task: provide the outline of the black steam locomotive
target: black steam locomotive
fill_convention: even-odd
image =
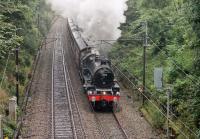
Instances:
[[[78,28],[73,22],[71,19],[68,19],[68,27],[70,46],[72,53],[73,53],[75,62],[79,70],[79,72],[83,85],[84,91],[86,92],[88,99],[94,108],[117,108],[120,97],[120,88],[118,84],[115,80],[114,77],[115,77],[113,72],[111,69],[111,64],[109,60],[105,58],[100,56],[99,52],[96,48],[88,46],[88,45],[83,38],[78,30]]]

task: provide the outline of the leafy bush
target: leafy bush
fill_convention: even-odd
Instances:
[[[30,71],[31,65],[33,62],[33,57],[35,56],[37,48],[39,47],[41,41],[46,34],[49,29],[51,21],[53,16],[53,12],[51,11],[49,6],[45,4],[45,0],[36,0],[32,1],[22,0],[18,0],[16,1],[12,0],[8,1],[4,0],[0,2],[0,76],[0,82],[2,77],[5,67],[8,55],[10,52],[10,59],[9,59],[5,76],[5,79],[2,85],[3,90],[0,87],[0,107],[0,113],[5,114],[6,106],[4,103],[10,96],[14,96],[16,92],[15,87],[15,56],[13,50],[17,47],[19,47],[19,80],[20,84],[19,88],[20,94],[20,98],[22,98],[24,90],[27,80],[27,75]],[[7,120],[3,126],[4,134],[11,138],[14,130],[15,130],[16,126],[12,121]],[[39,14],[40,18],[37,18]],[[23,99],[19,99],[20,101]]]
[[[6,119],[5,123],[3,125],[3,130],[4,136],[6,136],[10,138],[14,137],[13,136],[13,133],[16,128],[16,123],[12,121],[11,121],[8,119]]]
[[[148,34],[149,38],[148,40],[149,46],[146,52],[147,59],[146,72],[146,84],[152,94],[151,95],[158,101],[165,105],[166,102],[165,95],[155,92],[153,74],[155,67],[162,67],[164,76],[163,79],[163,83],[165,87],[169,84],[173,86],[172,96],[171,100],[172,110],[178,118],[172,120],[182,120],[188,127],[194,131],[200,131],[200,108],[199,110],[200,102],[200,82],[200,63],[200,16],[198,16],[200,13],[199,0],[187,0],[181,1],[166,0],[162,1],[156,0],[128,0],[128,9],[125,13],[127,19],[126,23],[121,24],[120,29],[122,29],[122,34],[121,38],[127,39],[135,37],[144,38],[144,27],[141,26],[141,22],[148,21]],[[143,67],[143,41],[123,41],[119,40],[114,46],[110,54],[113,62],[118,64],[121,69],[126,69],[131,74],[140,80],[136,85],[142,85]],[[160,117],[159,113],[156,111],[151,115],[156,127],[161,127],[163,123],[163,118],[159,119]]]
[[[154,111],[153,113],[153,117],[152,118],[154,127],[158,128],[162,128],[165,122],[165,119],[162,114],[158,111]]]

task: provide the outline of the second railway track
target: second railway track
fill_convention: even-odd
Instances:
[[[52,65],[52,139],[56,139],[73,138],[77,139],[78,138],[85,138],[85,135],[84,130],[82,125],[81,116],[79,110],[74,93],[70,78],[67,67],[66,66],[64,52],[62,41],[62,34],[56,34],[57,39],[54,44],[53,60]]]

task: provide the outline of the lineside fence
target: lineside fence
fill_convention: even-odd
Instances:
[[[52,41],[47,42],[47,39],[49,39],[45,36],[43,36],[43,38],[40,44],[41,44],[34,59],[34,62],[31,69],[32,69],[31,74],[30,72],[30,77],[31,77],[29,81],[26,86],[25,90],[24,91],[25,97],[23,99],[21,106],[21,113],[22,113],[19,118],[18,116],[17,123],[17,127],[14,133],[13,137],[14,139],[18,139],[18,138],[20,134],[23,123],[23,119],[25,115],[26,109],[26,108],[30,94],[30,90],[32,85],[33,79],[36,71],[37,65],[38,67],[38,62],[40,58],[41,51],[42,49],[46,49],[46,46],[49,43],[51,43],[56,40],[56,38],[50,38],[50,39],[54,41]],[[52,23],[51,21],[51,26],[56,22],[59,17],[60,16],[55,15],[53,18]],[[45,48],[43,48],[44,46]]]
[[[161,120],[157,122],[161,122],[162,123],[157,123],[158,125],[159,126],[155,128],[159,128],[162,130],[163,134],[167,134],[165,133],[168,132],[170,133],[169,136],[170,139],[174,139],[179,135],[186,139],[189,139],[188,134],[184,133],[187,129],[187,133],[191,133],[190,134],[194,139],[198,139],[198,135],[191,129],[189,128],[185,122],[181,121],[180,120],[178,125],[174,120],[176,121],[178,117],[176,115],[171,108],[170,110],[169,108],[170,116],[169,118],[167,115],[167,104],[163,104],[154,94],[150,89],[146,87],[146,91],[144,95],[144,92],[142,90],[142,83],[138,78],[133,76],[128,70],[124,69],[122,69],[116,64],[117,65],[112,65],[113,70],[115,73],[117,77],[118,81],[122,83],[124,87],[130,90],[131,90],[132,94],[130,94],[134,97],[132,97],[133,101],[135,101],[139,102],[139,106],[140,108],[144,107],[145,109],[145,105],[148,103],[151,107],[149,108],[156,110],[157,118],[159,119],[151,119],[154,120]],[[143,105],[143,97],[145,97],[146,101]],[[168,131],[166,125],[168,124],[170,132]],[[148,113],[148,110],[145,111]],[[152,120],[150,123],[152,124]],[[149,113],[151,113],[150,110]]]

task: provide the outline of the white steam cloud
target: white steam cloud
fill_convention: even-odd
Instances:
[[[119,24],[125,22],[126,19],[124,15],[124,12],[127,8],[126,1],[128,0],[45,0],[52,5],[52,9],[57,12],[57,14],[61,15],[64,17],[68,17],[73,19],[78,25],[80,27],[84,30],[83,35],[88,37],[92,37],[94,39],[116,39],[120,37],[121,33],[121,31],[117,28],[121,25]]]

